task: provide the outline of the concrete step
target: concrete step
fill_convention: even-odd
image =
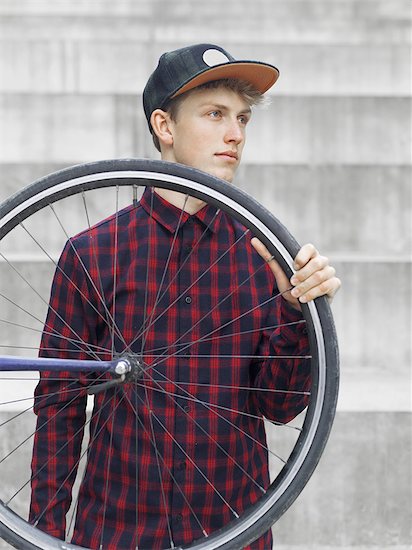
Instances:
[[[391,20],[383,19],[336,19],[335,24],[327,18],[319,16],[318,20],[292,18],[260,19],[254,24],[253,18],[249,23],[250,13],[244,13],[240,21],[236,21],[228,28],[226,23],[230,15],[221,18],[220,23],[213,22],[213,28],[209,25],[210,18],[197,24],[182,20],[172,21],[168,18],[158,18],[126,16],[122,17],[98,16],[85,18],[80,16],[47,16],[47,21],[41,16],[11,15],[0,15],[1,37],[9,39],[19,39],[23,36],[28,39],[37,40],[59,39],[62,35],[67,40],[115,40],[122,39],[135,40],[137,35],[146,45],[149,54],[152,47],[157,52],[197,42],[217,43],[227,47],[232,43],[265,44],[269,47],[274,44],[408,44],[410,40],[410,22],[406,19]]]
[[[325,254],[342,261],[374,261],[403,262],[409,258],[412,248],[411,166],[375,166],[329,165],[318,166],[304,165],[269,165],[261,166],[244,164],[240,169],[236,183],[260,202],[278,218],[301,243],[311,241]],[[39,178],[65,167],[57,164],[20,164],[0,164],[0,202]]]
[[[410,98],[342,97],[280,97],[276,98],[268,108],[256,110],[248,131],[248,142],[243,159],[249,163],[323,164],[327,163],[392,165],[410,163]],[[153,156],[155,152],[142,111],[140,97],[127,95],[29,94],[0,94],[0,162],[48,162],[69,163],[125,156]]]
[[[374,164],[378,165],[397,164],[409,164],[411,159],[409,143],[410,135],[410,98],[402,98],[348,97],[350,98],[318,97],[276,97],[269,108],[256,110],[253,120],[248,131],[248,142],[243,160],[264,164],[276,162],[318,164],[328,163],[341,164]]]
[[[325,254],[350,261],[387,259],[394,261],[410,258],[412,247],[412,209],[411,166],[375,166],[331,165],[315,166],[269,165],[261,166],[244,164],[238,176],[239,185],[273,213],[301,243],[311,241]]]
[[[341,413],[337,414],[330,438],[318,467],[313,476],[297,501],[275,525],[275,549],[290,550],[407,550],[412,540],[411,524],[408,512],[411,506],[411,494],[409,481],[411,477],[411,415],[403,413]]]
[[[18,162],[24,159],[29,162],[46,162],[71,163],[81,161],[134,155],[145,156],[154,151],[140,101],[136,96],[91,95],[3,94],[0,98],[0,162]]]
[[[332,254],[330,260],[342,281],[342,288],[332,304],[340,344],[343,377],[346,383],[358,381],[359,386],[355,394],[350,395],[349,389],[353,389],[352,385],[348,386],[344,398],[347,407],[351,407],[350,398],[369,409],[372,403],[378,408],[377,398],[382,395],[378,388],[389,388],[385,400],[381,402],[379,410],[384,410],[387,404],[401,398],[401,394],[391,393],[390,388],[393,382],[404,393],[403,406],[411,409],[410,367],[411,363],[410,335],[412,330],[410,302],[412,274],[411,260],[402,262],[374,261],[357,261],[346,262],[335,260]],[[364,393],[365,383],[377,389],[375,394],[371,389]]]
[[[248,3],[231,0],[223,4],[217,1],[193,4],[190,0],[183,0],[176,2],[155,1],[123,2],[95,1],[76,3],[74,7],[68,0],[58,2],[47,0],[41,2],[2,0],[0,9],[6,36],[20,37],[25,26],[29,37],[42,38],[59,36],[63,26],[66,37],[121,36],[129,38],[138,34],[147,39],[149,44],[153,41],[180,40],[184,43],[196,41],[220,41],[223,35],[226,40],[238,40],[240,36],[247,42],[273,42],[274,38],[279,43],[294,41],[322,43],[356,42],[362,41],[378,43],[408,41],[410,12],[407,0],[393,0],[389,3],[382,0],[282,0],[278,1],[260,0],[254,3],[252,11]]]
[[[140,94],[149,75],[157,63],[157,56],[162,53],[163,43],[150,48],[143,40],[69,40],[60,38],[41,40],[14,39],[0,41],[0,92],[21,93],[94,93],[99,94],[116,93]],[[281,77],[272,93],[277,95],[389,96],[408,96],[411,92],[411,80],[410,47],[405,44],[382,45],[362,44],[358,45],[348,44],[323,45],[279,44],[252,44],[227,43],[225,47],[240,59],[258,59],[273,63],[281,70]],[[171,43],[166,49],[176,47]]]
[[[275,44],[406,44],[411,41],[408,20],[391,21],[385,20],[367,21],[367,26],[358,20],[338,20],[335,25],[328,25],[329,18],[317,21],[283,19],[260,21],[255,25],[245,25],[244,21],[248,20],[249,14],[243,14],[243,25],[239,22],[228,28],[220,25],[211,27],[204,23],[197,25],[179,21],[172,23],[168,20],[161,22],[154,22],[149,18],[118,17],[114,19],[109,17],[96,17],[84,19],[73,17],[47,17],[47,26],[43,17],[37,16],[0,16],[1,37],[9,39],[19,39],[24,35],[26,39],[37,40],[59,39],[62,35],[67,40],[113,40],[124,39],[135,40],[137,34],[146,45],[148,56],[152,48],[157,54],[168,49],[199,42],[218,43],[229,48],[229,44],[241,42],[250,45],[258,45],[265,44],[268,48]]]
[[[188,14],[187,8],[191,6],[190,0],[176,0],[172,5],[164,0],[119,0],[115,4],[107,0],[85,0],[81,3],[72,4],[69,0],[38,0],[34,3],[30,0],[21,0],[17,3],[12,0],[0,0],[0,14],[40,14],[45,15],[58,14],[69,15],[76,14],[84,16],[99,14],[116,16],[121,15],[155,13],[160,12],[180,18],[185,17],[192,17],[196,20],[196,15],[204,17],[215,12],[217,7],[222,7],[219,0],[211,0],[206,4],[199,4],[195,10]],[[234,0],[228,0],[225,7],[235,17],[246,12],[252,17],[275,16],[319,16],[323,13],[328,12],[331,18],[335,15],[345,18],[359,17],[372,19],[377,18],[396,19],[410,17],[409,4],[404,0],[394,0],[389,4],[382,0],[256,0],[254,4],[255,10],[250,10],[250,5]]]

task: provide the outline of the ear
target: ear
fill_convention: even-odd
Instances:
[[[165,146],[169,146],[173,145],[173,135],[171,131],[171,121],[169,113],[160,109],[157,109],[152,112],[150,120],[152,127],[154,132],[158,138],[161,145]]]

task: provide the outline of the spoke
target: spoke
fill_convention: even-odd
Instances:
[[[73,243],[72,239],[68,234],[65,228],[55,210],[52,204],[49,204],[49,208],[51,209],[59,224],[66,237],[69,244],[76,256],[86,276],[90,282],[93,288],[96,293],[99,300],[105,310],[107,315],[109,315],[112,323],[112,328],[116,329],[116,333],[119,338],[122,342],[125,347],[126,345],[121,333],[116,326],[115,322],[113,318],[107,308],[105,301],[99,292],[89,272]],[[103,316],[103,320],[105,320]]]
[[[259,420],[262,420],[262,416],[254,415],[240,410],[234,409],[213,403],[209,401],[204,401],[197,398],[188,392],[190,396],[185,396],[164,390],[161,386],[162,381],[151,378],[153,379],[148,379],[160,387],[157,389],[152,387],[153,391],[156,391],[168,396],[174,397],[199,404],[204,406],[208,405],[227,412],[234,413],[239,416],[244,416]],[[291,425],[265,418],[265,420],[274,425],[279,427],[283,427],[300,431],[303,429]],[[292,392],[294,393],[305,394],[305,392]],[[136,384],[139,386],[144,387],[144,384]],[[178,384],[179,388],[183,383],[179,382]],[[188,385],[197,385],[195,384],[185,383]],[[219,385],[214,387],[220,387]],[[251,390],[250,386],[248,389]]]
[[[95,312],[102,320],[110,326],[105,317],[101,313],[90,299],[84,293],[73,281],[65,272],[61,267],[34,236],[31,232],[30,233],[21,221],[20,225],[26,232],[35,243],[42,251],[54,265],[59,272],[63,275],[70,285],[74,287],[76,291],[80,294],[85,301]],[[71,247],[75,252],[81,262],[82,267],[91,282],[101,304],[102,304],[106,314],[110,314],[107,309],[106,303],[99,293],[92,280],[86,267],[79,257],[77,252],[71,242],[70,238],[68,238],[70,242]],[[55,216],[57,215],[51,206]],[[67,237],[67,233],[65,230],[65,234]]]
[[[173,435],[167,428],[156,414],[152,410],[151,413],[156,421],[160,426],[164,432],[179,449],[192,465],[201,476],[212,489],[218,496],[221,500],[229,509],[236,518],[239,518],[239,516],[235,510],[234,510],[223,496],[216,488],[206,475],[186,452],[182,446]]]
[[[18,495],[23,489],[31,483],[52,460],[56,459],[60,452],[68,446],[73,440],[77,436],[84,431],[84,428],[92,421],[93,416],[82,425],[80,429],[75,432],[72,437],[65,442],[53,456],[49,457],[45,463],[44,463],[9,499],[6,505],[9,505]],[[76,463],[79,464],[80,460]],[[55,416],[59,413],[55,413],[57,414],[53,416]],[[33,433],[31,437],[34,435]]]
[[[16,345],[0,344],[0,347],[3,348],[17,350],[27,350],[34,351],[38,352],[39,348],[38,346],[26,346]],[[61,348],[41,347],[42,352],[54,352],[59,353],[62,351]],[[99,349],[98,350],[98,346],[94,346],[96,349],[96,353],[100,353],[102,355],[107,355],[110,351],[103,348]],[[86,350],[79,349],[75,350],[70,350],[70,353],[73,354],[87,353]],[[80,344],[82,343],[68,338],[62,337],[61,338],[71,343],[76,343]],[[50,333],[45,332],[44,335],[48,334],[52,336],[61,337]],[[96,362],[100,362],[102,360],[99,356]],[[56,359],[59,357],[55,357]]]
[[[205,317],[209,316],[242,286],[252,279],[259,271],[265,267],[265,263],[263,263],[257,268],[233,290],[229,294],[225,296],[205,315],[200,319],[189,329],[182,335],[177,340],[164,350],[163,355],[167,353],[167,351],[176,346],[180,340],[181,340],[197,326],[203,321]],[[230,251],[233,246],[237,244],[245,235],[250,230],[246,230],[228,249],[225,253],[220,256],[201,276],[197,278],[195,282],[186,289],[180,295],[173,303],[177,301],[192,288],[192,286],[198,282],[211,268],[219,262],[224,255]],[[230,322],[216,329],[207,335],[213,334],[216,330],[220,330],[229,324],[239,319],[245,315],[252,312],[257,308],[267,304],[271,300],[269,300],[251,309]],[[291,287],[288,290],[282,293],[278,293],[273,297],[276,298],[291,290]],[[266,262],[267,263],[273,259],[272,255]],[[198,340],[198,342],[202,341],[202,338]],[[150,324],[148,328],[150,328]]]
[[[250,439],[261,447],[268,452],[285,464],[287,462],[259,441],[254,438],[249,434],[234,424],[229,420],[223,416],[213,409],[210,405],[205,402],[201,401],[192,394],[183,388],[177,383],[168,378],[165,374],[161,373],[155,369],[153,369],[155,372],[164,378],[166,382],[173,384],[177,389],[181,391],[187,396],[193,399],[197,403],[201,405],[208,410],[242,433],[244,435]],[[263,422],[263,416],[262,419]]]
[[[36,377],[12,377],[2,376],[1,375],[0,380],[5,381],[36,381],[40,378]],[[0,402],[0,405],[4,404]],[[60,380],[60,378],[57,379]]]
[[[163,466],[167,471],[170,477],[177,488],[181,495],[202,532],[205,537],[208,537],[208,535],[201,523],[197,515],[194,510],[173,474],[173,473],[167,465],[164,459],[157,449],[147,429],[142,421],[139,417],[137,410],[133,406],[133,405],[127,395],[125,394],[127,400],[134,411],[135,415],[140,426],[149,438],[150,442],[163,465]],[[137,395],[135,388],[134,393],[141,403],[145,406],[143,401],[141,397]]]
[[[0,344],[0,347],[3,348],[17,350],[25,350],[38,351],[38,346],[23,346],[19,345],[19,346],[16,345]]]
[[[179,385],[187,385],[199,387],[204,387],[235,390],[240,391],[248,391],[253,390],[253,392],[267,392],[274,393],[303,395],[310,396],[312,392],[306,391],[300,391],[285,389],[263,388],[258,388],[247,386],[233,386],[221,384],[210,384],[194,382],[184,382],[180,381]],[[36,381],[40,378],[14,377],[0,377],[0,380],[9,381],[7,380],[16,381],[23,380],[32,381]],[[72,379],[70,378],[64,378],[58,377],[54,378],[48,377],[48,381],[67,381]],[[150,378],[142,381],[155,381],[158,383],[167,383],[164,381]],[[33,399],[32,397],[18,400],[19,401],[23,401],[27,399]],[[86,381],[93,381],[94,379],[89,379],[85,378]],[[0,406],[4,404],[6,403],[0,403]],[[10,404],[14,402],[6,402]]]
[[[32,396],[15,400],[11,400],[6,402],[1,402],[0,406],[3,406],[20,403],[27,401],[34,401],[42,399],[46,399],[58,395],[63,391],[66,393],[78,392],[84,388],[80,388],[69,389],[72,384],[79,382],[79,379],[63,378],[47,378],[48,381],[63,381],[65,382],[71,380],[71,384],[60,390],[55,392],[44,394],[37,396]],[[96,378],[90,379],[84,379],[87,381],[92,381],[93,383],[89,385],[85,385],[84,389],[88,390],[87,389],[93,386],[93,384],[103,378],[105,373],[100,373]],[[27,413],[27,410],[31,410],[33,406],[30,406],[26,411],[22,411]],[[0,424],[0,428],[8,422],[8,421],[3,422],[5,423]],[[21,380],[19,377],[14,380]],[[9,380],[6,377],[5,380]]]
[[[143,312],[143,319],[142,326],[140,330],[141,332],[143,327],[144,327],[146,323],[148,306],[148,289],[149,271],[151,256],[152,234],[153,219],[152,215],[153,211],[154,191],[154,187],[151,187],[150,210],[149,214],[148,227],[148,247],[146,264],[145,287],[144,307]],[[135,342],[137,341],[138,337],[135,338],[130,345],[129,345],[127,349],[130,350]],[[142,338],[142,347],[144,342],[143,337]],[[143,332],[139,333],[143,336]]]
[[[99,296],[105,312],[106,316],[106,325],[109,326],[111,321],[110,320],[110,313],[108,310],[106,303],[106,299],[104,294],[104,290],[101,276],[100,267],[98,262],[95,243],[95,239],[93,237],[90,232],[91,238],[91,242],[93,257],[95,264],[97,272],[98,281],[100,288],[100,294]],[[82,194],[82,199],[86,218],[89,231],[91,230],[91,224],[88,207],[87,205],[86,194],[83,189]]]
[[[191,382],[179,382],[179,386],[189,385],[194,386],[215,388],[228,389],[233,389],[242,391],[250,391],[252,388],[254,392],[271,392],[275,393],[303,395],[310,396],[310,392],[291,390],[264,388],[256,388],[237,386],[233,386],[206,384]],[[48,397],[56,395],[61,392],[53,392],[55,393],[45,394],[36,398],[30,397],[13,400],[2,402],[0,402],[0,407],[20,403],[27,401],[31,401],[34,399],[39,399],[43,397]],[[35,381],[39,378],[19,378],[21,377],[14,378],[2,377],[0,380],[26,380]],[[48,378],[49,381],[67,381],[72,380],[69,378]],[[168,383],[165,381],[149,378],[150,381],[156,381],[157,384]],[[100,378],[94,379],[89,379],[85,378],[86,382],[90,381],[95,382]],[[75,390],[64,390],[67,392],[78,391],[77,387]],[[102,372],[99,377],[105,375]],[[92,386],[84,386],[88,388]],[[0,424],[0,428],[4,425]],[[30,405],[29,411],[32,407]],[[238,411],[240,415],[242,413]]]
[[[185,212],[185,208],[189,195],[186,195],[184,201],[180,214],[171,245],[164,269],[163,270],[162,276],[151,313],[148,319],[148,326],[150,327],[158,304],[160,300],[159,299],[160,293],[163,287],[164,282],[166,275],[168,271],[169,265],[173,252],[178,234],[182,223],[183,215]],[[143,356],[146,339],[148,332],[145,328],[146,321],[142,324],[143,333],[142,340],[141,353]],[[147,266],[149,265],[150,257],[149,253],[147,261]],[[150,215],[152,217],[152,211]]]
[[[138,197],[138,188],[139,186],[135,184],[133,184],[132,193],[132,203],[134,207],[137,207],[139,202]]]
[[[0,424],[0,428],[1,428],[8,423],[29,411],[31,411],[33,407],[31,404],[30,406],[16,414],[15,416],[7,420]],[[32,401],[36,399],[35,396],[32,397],[24,398],[16,400],[12,400],[7,402],[1,402],[0,405],[1,406],[20,403],[27,401]],[[67,388],[74,384],[79,380],[72,380],[71,378],[72,382],[63,390],[68,393],[74,391],[81,391],[77,388],[71,390]],[[41,399],[46,398],[57,395],[62,391],[60,389],[59,392],[56,392],[48,394],[44,394],[38,397],[37,399]],[[24,378],[10,378],[10,380],[27,380]],[[56,379],[58,380],[67,381],[71,379]],[[1,378],[4,380],[9,380],[9,378]],[[29,379],[32,380],[39,380],[38,379]]]
[[[36,399],[40,399],[43,397],[49,397],[60,394],[60,389],[58,392],[50,393],[42,395],[38,397],[24,397],[21,399],[14,399],[10,401],[3,401],[0,405],[0,406],[13,405],[17,403],[22,403],[25,401],[32,401]],[[74,391],[79,391],[77,387],[76,389],[72,390],[67,390],[67,393]],[[7,424],[8,420],[2,424],[0,424],[0,428],[5,424]],[[60,378],[56,379],[57,378],[53,378],[50,380],[60,380]],[[62,378],[62,380],[66,381],[69,379],[65,378]],[[31,404],[28,410],[32,408]]]
[[[180,265],[173,277],[169,282],[162,294],[159,301],[164,297],[167,291],[170,287],[174,281],[175,281],[185,265],[200,243],[214,222],[220,212],[219,208],[214,215],[212,219],[202,233],[199,238],[194,244],[187,256],[183,260]]]
[[[112,399],[109,401],[105,402],[103,406],[99,408],[97,413],[94,412],[92,416],[89,421],[90,424],[92,419],[97,417],[95,422],[94,427],[93,433],[90,433],[88,448],[89,449],[92,442],[96,441],[96,431],[99,424],[102,413],[104,407],[114,400]],[[75,518],[79,497],[81,493],[77,492],[76,499],[74,503],[73,510],[70,520],[68,532],[71,532],[72,526]],[[81,486],[84,480],[86,473],[86,468],[84,468],[80,485]],[[107,390],[104,390],[104,399],[107,394]],[[79,464],[81,459],[79,459],[78,464]],[[116,393],[118,389],[116,386]]]
[[[191,416],[184,409],[178,402],[176,398],[181,397],[177,394],[174,394],[170,392],[165,392],[161,387],[158,391],[154,387],[153,389],[160,392],[166,394],[179,409],[183,412],[185,412],[186,416],[194,423],[194,425],[204,433],[216,447],[220,449],[241,471],[250,481],[257,486],[260,491],[264,494],[266,493],[266,490],[250,476],[250,475],[223,447],[220,443]],[[194,399],[185,398],[188,400],[194,401]],[[254,417],[257,418],[261,421],[261,417]],[[156,382],[154,379],[153,381],[155,384]],[[229,408],[224,410],[230,410]],[[252,415],[246,415],[249,416],[254,416]]]
[[[194,244],[187,256],[184,258],[175,274],[173,276],[160,296],[158,291],[155,303],[155,308],[157,306],[166,294],[166,293],[173,283],[177,278],[182,270],[184,266],[187,262],[208,231],[215,221],[221,210],[217,209],[213,217],[204,230],[198,239]],[[145,328],[144,323],[140,330],[144,329],[146,333],[154,323],[151,322],[149,326]],[[178,225],[178,229],[181,222],[181,218],[185,204],[189,195],[186,195],[185,202],[179,220]],[[167,266],[166,267],[163,276],[162,281],[160,285],[159,290],[160,291],[163,285],[164,279],[165,274],[167,270]],[[172,247],[174,247],[174,243],[177,235],[177,229],[173,239]],[[167,261],[167,265],[170,260],[171,252]],[[152,322],[153,317],[153,310],[150,319]],[[154,322],[158,321],[156,318]]]
[[[71,468],[69,472],[59,487],[56,491],[54,496],[45,508],[37,518],[33,524],[36,527],[41,519],[46,513],[50,508],[54,500],[63,487],[64,485],[76,470],[80,462],[83,458],[88,452],[91,445],[96,439],[97,437],[105,427],[109,419],[106,419],[102,426],[101,426],[99,430],[95,435],[94,441],[90,441],[87,447],[81,454],[75,465]],[[120,404],[123,400],[123,396],[116,406],[116,411]],[[86,424],[87,424],[91,421],[89,420]],[[85,428],[83,426],[81,429]]]
[[[10,380],[11,381],[22,381],[20,380],[29,381],[38,381],[40,377],[13,377],[3,376],[5,377],[0,377],[0,380],[6,381]],[[56,378],[48,377],[48,381],[68,381],[72,378],[56,377]],[[92,381],[95,379],[93,378],[85,378],[86,381]],[[33,397],[29,398],[33,400]],[[0,403],[1,406],[4,403]],[[12,372],[14,371],[9,371]]]
[[[249,228],[242,233],[242,234],[235,242],[210,265],[189,287],[174,300],[161,312],[161,314],[152,321],[151,325],[146,328],[145,331],[146,332],[172,307],[180,300],[180,298],[192,288],[227,254],[249,233]],[[136,340],[140,337],[142,333],[140,331],[135,337],[135,338],[129,347],[131,347]]]
[[[55,338],[58,338],[67,342],[77,344],[82,344],[85,342],[81,340],[76,340],[63,335],[39,329],[4,319],[0,319],[0,322],[8,325],[27,330],[48,336],[51,336]],[[19,346],[6,344],[0,344],[0,347],[18,349],[34,349],[38,350],[38,347]],[[88,347],[91,349],[95,348],[94,349],[103,353],[109,353],[110,349],[99,346],[94,344],[88,343]],[[44,348],[43,346],[42,350],[47,351],[61,351],[60,348]],[[70,350],[71,353],[84,352],[85,350],[78,349],[80,350]],[[42,323],[40,320],[35,318],[35,319]],[[18,308],[17,304],[15,304]]]
[[[5,461],[11,456],[22,446],[33,437],[36,433],[38,431],[48,424],[52,420],[63,410],[71,404],[79,396],[74,396],[72,400],[67,403],[58,411],[38,428],[28,436],[0,460],[0,465]],[[26,412],[32,408],[31,408],[22,412]],[[17,414],[15,418],[21,415]],[[2,426],[7,423],[6,421]]]
[[[111,462],[113,447],[114,420],[115,418],[116,406],[111,415],[111,425],[110,434],[109,447],[107,456],[106,467],[105,493],[103,511],[103,518],[101,532],[100,545],[100,549],[104,548],[103,547],[103,542],[105,525],[107,506],[107,502],[109,491],[109,483]],[[113,395],[112,401],[116,402],[116,399],[118,395],[118,387],[116,387],[114,397]]]
[[[239,336],[256,332],[261,332],[270,330],[273,331],[277,329],[283,328],[291,326],[295,326],[301,324],[306,324],[306,319],[300,319],[302,320],[285,323],[276,324],[258,328],[234,332],[221,335],[214,335],[210,337],[206,337],[202,338],[202,342],[217,340],[227,338],[232,338],[236,336]],[[163,346],[162,347],[146,350],[146,354],[151,356],[157,353],[161,353],[162,356],[167,351],[167,347]],[[189,345],[194,345],[200,341],[195,339],[194,341],[185,341],[184,343],[176,344],[175,347]]]
[[[114,246],[113,271],[112,307],[113,325],[109,328],[112,334],[111,337],[112,337],[111,356],[114,357],[115,349],[115,342],[116,310],[116,298],[117,284],[118,250],[118,200],[119,186],[116,186],[116,201],[115,224],[115,233],[114,237],[115,241]],[[125,342],[122,336],[120,336],[121,341],[125,344]]]
[[[51,334],[52,336],[63,337],[62,335],[53,329],[53,327],[50,327],[41,320],[24,308],[19,305],[15,302],[0,292],[0,297],[4,299],[10,303],[15,307],[37,321],[43,326],[53,330]],[[87,342],[84,341],[64,320],[54,309],[50,307],[50,309],[63,323],[79,340],[85,347],[85,349],[81,348],[76,344],[80,351],[82,351],[90,355],[97,360],[99,360],[99,358],[90,348]]]
[[[248,391],[252,390],[256,392],[284,393],[301,395],[306,395],[310,396],[312,392],[304,391],[300,391],[285,389],[263,388],[257,388],[249,386],[237,386],[221,384],[212,384],[193,382],[183,382],[179,381],[179,385],[190,385],[200,387],[204,387],[224,389],[243,390]],[[167,383],[166,381],[156,380],[156,382],[161,383]],[[148,380],[154,380],[152,377]]]
[[[135,517],[136,539],[136,550],[138,550],[138,536],[139,514],[139,482],[138,484],[139,476],[139,460],[136,459],[135,474],[136,483],[135,492]],[[139,424],[135,415],[136,420],[135,423],[135,456],[139,458],[139,444],[138,440],[139,432]],[[137,393],[138,392],[134,391],[134,401],[135,411],[137,411],[138,405]]]
[[[163,355],[161,360],[147,367],[143,372],[143,374],[149,369],[159,365],[163,363],[167,360],[178,355],[183,351],[195,344],[202,342],[204,339],[209,337],[216,332],[221,330],[245,316],[251,313],[257,309],[261,307],[266,305],[272,301],[276,299],[284,293],[278,293],[259,304],[255,306],[213,330],[208,333],[194,342],[186,345],[181,349],[169,355],[165,355],[166,351],[172,348],[187,334],[192,331],[197,324],[204,319],[199,320],[194,326],[189,329],[182,335],[170,346],[166,349]]]
[[[0,424],[0,428],[4,427],[7,424],[15,420],[19,417],[32,410],[32,405],[31,405],[25,409],[24,410],[19,412],[14,416],[6,420]],[[13,401],[10,403],[14,403],[24,401],[23,399],[17,401]],[[1,464],[5,458],[0,460],[0,464]],[[31,400],[32,402],[33,398],[27,398]]]
[[[169,517],[169,509],[167,503],[163,480],[163,476],[161,471],[159,459],[160,452],[159,452],[156,440],[156,436],[153,424],[153,415],[156,419],[156,415],[154,414],[149,402],[147,386],[144,386],[145,394],[145,402],[144,404],[147,409],[149,413],[149,417],[151,437],[151,441],[155,451],[159,481],[161,488],[162,499],[165,516],[166,520],[169,539],[172,548],[174,548],[174,543],[171,528]],[[134,394],[138,397],[137,393],[134,388]]]
[[[283,359],[310,359],[313,357],[310,355],[253,355],[255,354],[249,355],[225,354],[182,354],[178,353],[179,358],[204,358],[213,359],[217,358],[222,359]],[[163,355],[152,355],[151,353],[151,357],[163,359],[166,357]],[[165,358],[171,357],[170,355]]]

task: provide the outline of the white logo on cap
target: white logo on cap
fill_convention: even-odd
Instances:
[[[222,52],[218,50],[214,49],[209,49],[204,52],[203,57],[205,64],[211,67],[224,63],[226,63],[230,61],[228,57]]]

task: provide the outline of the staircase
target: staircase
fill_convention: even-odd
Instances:
[[[195,42],[215,42],[227,48],[235,57],[271,62],[281,69],[281,78],[270,93],[271,105],[255,111],[237,184],[255,196],[280,219],[302,243],[311,241],[330,258],[344,284],[334,304],[341,349],[342,386],[336,423],[323,460],[301,497],[274,527],[278,550],[382,549],[407,550],[412,542],[411,526],[404,511],[411,508],[411,454],[411,255],[412,245],[411,150],[411,2],[404,0],[211,0],[207,2],[154,0],[0,0],[0,201],[41,176],[68,165],[112,157],[158,157],[148,133],[141,105],[141,91],[161,52]]]

